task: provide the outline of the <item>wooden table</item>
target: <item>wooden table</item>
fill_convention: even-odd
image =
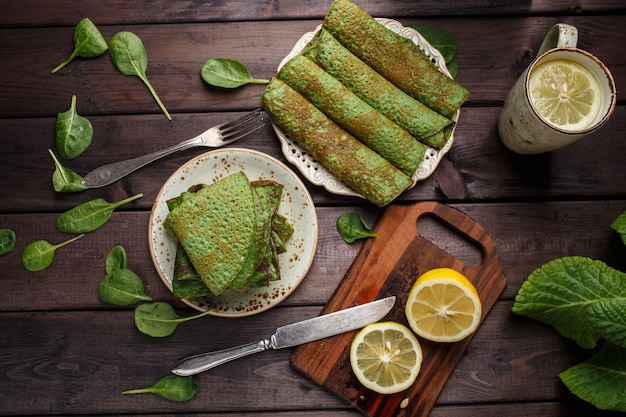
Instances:
[[[270,78],[300,36],[318,26],[330,3],[325,1],[220,1],[216,2],[124,1],[120,0],[47,2],[24,0],[5,2],[0,17],[0,226],[17,232],[16,250],[0,258],[0,413],[14,415],[146,415],[355,416],[359,413],[291,368],[289,361],[290,350],[270,351],[216,368],[197,377],[202,390],[191,402],[173,403],[153,395],[121,396],[122,390],[147,386],[166,374],[177,360],[190,354],[223,348],[269,336],[275,327],[318,314],[345,274],[362,243],[345,244],[335,229],[335,219],[344,212],[358,211],[372,224],[381,211],[360,199],[336,196],[309,184],[319,220],[319,242],[312,268],[299,288],[279,306],[256,316],[234,319],[208,317],[181,325],[171,337],[154,339],[137,332],[131,308],[114,308],[99,301],[96,285],[104,275],[104,258],[113,245],[124,245],[129,257],[129,266],[145,281],[146,291],[158,300],[170,301],[170,295],[154,269],[148,250],[147,228],[151,206],[162,184],[179,165],[205,150],[190,150],[156,162],[108,187],[75,194],[55,194],[51,184],[53,165],[47,150],[54,147],[55,114],[68,108],[72,94],[77,96],[78,111],[92,122],[95,134],[91,147],[69,166],[81,175],[100,165],[166,147],[258,106],[264,86],[254,85],[223,92],[204,85],[198,71],[208,58],[223,57],[241,60],[255,77]],[[394,205],[433,199],[455,207],[479,222],[493,238],[509,283],[439,397],[431,416],[608,416],[574,397],[558,379],[558,373],[590,355],[542,324],[510,313],[514,297],[529,273],[547,261],[566,255],[587,256],[626,271],[624,247],[609,224],[626,209],[626,109],[620,100],[610,123],[587,139],[548,155],[520,156],[507,151],[497,136],[496,121],[508,90],[535,55],[546,31],[558,21],[578,26],[580,33],[579,45],[600,57],[613,73],[619,92],[626,83],[626,48],[622,29],[626,26],[626,7],[618,0],[526,1],[504,6],[501,1],[362,1],[356,2],[375,16],[395,18],[405,24],[426,23],[444,28],[459,37],[457,80],[471,91],[471,98],[462,108],[454,145],[433,175],[399,198]],[[139,79],[119,75],[106,55],[96,59],[77,59],[55,75],[49,72],[72,52],[74,25],[85,16],[94,20],[107,40],[118,31],[131,30],[143,40],[149,59],[147,74],[174,119],[167,121]],[[55,230],[56,216],[79,203],[100,197],[113,202],[140,192],[145,196],[114,214],[110,223],[58,252],[52,267],[38,273],[27,272],[19,262],[26,244],[41,238],[57,244],[69,236]],[[268,126],[236,144],[285,160],[272,128]],[[458,257],[472,256],[472,250],[448,244]],[[193,313],[186,305],[174,303],[181,316]]]

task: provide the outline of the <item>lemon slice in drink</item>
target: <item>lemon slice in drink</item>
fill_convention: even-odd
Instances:
[[[410,329],[396,322],[378,322],[364,327],[353,339],[350,350],[350,361],[352,369],[358,379],[365,387],[381,394],[390,394],[402,391],[410,387],[416,379],[422,364],[422,352],[421,347],[417,339]]]
[[[600,109],[601,97],[601,89],[595,76],[584,67],[572,61],[566,60],[551,60],[538,65],[531,73],[529,81],[531,100],[536,110],[544,120],[558,128],[575,131],[585,129],[593,123]]]
[[[416,334],[428,340],[439,342],[453,342],[460,341],[474,332],[479,327],[482,311],[482,304],[474,286],[465,276],[458,272],[449,268],[436,268],[428,271],[419,277],[413,286],[409,294],[406,305],[405,313],[410,326]]]

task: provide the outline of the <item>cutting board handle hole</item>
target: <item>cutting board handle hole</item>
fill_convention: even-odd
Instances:
[[[427,240],[460,261],[469,266],[477,266],[481,264],[483,260],[483,253],[480,247],[474,242],[440,219],[436,216],[429,214],[424,214],[417,219],[417,228],[420,236]]]

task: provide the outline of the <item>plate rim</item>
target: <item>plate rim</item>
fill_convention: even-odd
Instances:
[[[292,141],[273,121],[271,125],[281,144],[281,150],[286,159],[299,170],[299,171],[308,181],[317,186],[321,186],[332,194],[365,198],[365,197],[351,189],[340,180],[329,172],[297,144]],[[410,40],[427,54],[432,59],[439,70],[452,79],[442,54],[435,48],[416,30],[403,24],[396,20],[388,18],[373,18],[377,21],[396,33]],[[454,141],[454,135],[460,114],[459,108],[452,117],[454,123],[450,137],[444,146],[438,150],[426,145],[426,151],[424,159],[412,176],[413,181],[406,191],[414,187],[417,183],[426,179],[432,175],[445,155],[449,152]],[[277,69],[277,74],[285,63],[303,50],[305,46],[323,26],[319,24],[314,31],[307,32],[300,37],[292,49],[281,61]]]
[[[158,259],[154,238],[155,234],[160,234],[154,229],[161,229],[160,235],[165,233],[162,222],[158,223],[155,218],[159,205],[164,203],[164,195],[167,185],[181,177],[181,173],[189,166],[197,163],[201,160],[208,160],[213,156],[223,153],[230,155],[250,155],[274,164],[273,168],[277,167],[283,170],[285,175],[291,177],[297,186],[301,189],[300,193],[304,195],[307,208],[311,217],[310,221],[304,234],[311,240],[309,255],[302,269],[301,276],[295,278],[289,289],[281,292],[280,296],[259,308],[230,313],[218,310],[207,314],[218,317],[236,318],[254,315],[268,310],[279,304],[295,291],[304,279],[308,275],[316,254],[319,235],[319,223],[314,202],[306,186],[302,181],[286,164],[272,156],[258,150],[243,148],[232,147],[209,150],[186,161],[173,172],[162,185],[157,194],[151,208],[148,224],[148,243],[151,260],[158,276],[171,293],[172,289],[172,281],[168,279],[166,272],[160,267],[161,263]],[[208,310],[189,299],[180,299],[183,303],[199,311],[206,311]]]

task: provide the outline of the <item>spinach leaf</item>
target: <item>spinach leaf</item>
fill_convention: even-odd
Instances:
[[[123,205],[131,202],[143,196],[141,193],[115,203],[110,203],[101,198],[99,198],[83,203],[61,214],[56,220],[56,229],[62,232],[73,233],[86,233],[94,231],[106,224],[111,217],[114,210]]]
[[[128,269],[128,260],[126,252],[123,246],[119,245],[115,245],[109,252],[106,259],[105,264],[106,273],[109,274],[114,272],[119,269]]]
[[[52,150],[48,149],[55,165],[55,170],[52,176],[53,189],[57,192],[79,192],[87,189],[88,188],[81,183],[83,177],[68,168],[64,167],[57,159]]]
[[[55,142],[57,150],[62,157],[69,160],[75,159],[83,153],[91,143],[93,135],[93,127],[88,119],[79,115],[76,110],[76,96],[74,95],[71,100],[71,106],[67,111],[58,113],[55,126]]]
[[[156,382],[153,386],[140,389],[127,390],[121,393],[124,395],[128,394],[149,393],[160,395],[162,397],[171,401],[180,402],[186,401],[192,399],[199,391],[199,383],[190,376],[183,377],[175,375],[167,375]]]
[[[136,76],[141,79],[148,88],[167,119],[172,120],[170,115],[153,88],[146,75],[146,71],[148,63],[146,50],[140,38],[132,32],[119,32],[112,37],[109,43],[109,56],[115,68],[122,74]]]
[[[139,305],[135,310],[134,315],[134,319],[137,329],[144,334],[154,337],[165,337],[170,335],[174,332],[178,325],[186,321],[198,318],[207,315],[211,311],[206,311],[193,316],[181,317],[176,313],[171,305],[165,302],[155,302]]]
[[[91,58],[101,56],[108,48],[107,43],[94,23],[89,18],[84,18],[76,25],[74,32],[74,49],[69,58],[60,64],[51,71],[55,73],[65,66],[76,57]]]
[[[611,228],[621,235],[621,239],[626,246],[626,211],[625,211],[617,217],[613,223],[611,224]]]
[[[346,243],[353,243],[358,239],[378,236],[378,234],[371,231],[371,228],[367,225],[362,217],[357,213],[346,213],[339,216],[336,222],[336,228]]]
[[[14,231],[10,229],[0,229],[0,255],[8,254],[13,251],[16,243],[16,235]]]
[[[59,244],[54,245],[45,240],[38,240],[27,245],[22,254],[21,260],[23,265],[27,270],[35,272],[36,271],[40,271],[50,266],[53,262],[56,250],[84,236],[84,234],[79,235]]]
[[[427,42],[441,53],[445,61],[447,67],[453,78],[455,78],[458,72],[458,67],[455,58],[458,48],[458,39],[454,35],[447,31],[438,27],[424,24],[410,24],[407,26],[417,30]]]
[[[610,267],[600,261],[575,256],[556,259],[545,264],[531,273],[518,292],[512,310],[516,314],[530,317],[553,327],[564,336],[574,340],[583,348],[594,348],[600,335],[590,319],[589,309],[596,304],[620,297],[623,302],[626,285],[626,274]],[[603,313],[604,320],[610,320],[610,315]]]
[[[129,269],[124,268],[122,269],[117,269],[107,275],[100,281],[98,289],[99,298],[104,302],[119,306],[128,306],[136,303],[140,301],[152,301],[152,298],[145,294],[143,282],[139,276]]]
[[[267,84],[270,80],[253,78],[243,63],[232,59],[222,58],[215,58],[205,62],[201,69],[200,73],[203,81],[210,85],[225,88],[236,88],[249,83],[262,84]]]
[[[623,393],[626,385],[626,349],[607,343],[593,356],[586,361],[572,367],[561,373],[559,377],[572,393],[582,399],[592,404],[599,409],[626,412],[626,398]]]

